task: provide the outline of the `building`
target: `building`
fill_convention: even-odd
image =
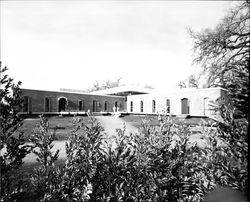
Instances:
[[[142,114],[146,114],[165,113],[175,115],[205,116],[209,117],[213,117],[215,114],[214,110],[212,109],[212,105],[216,103],[219,98],[226,98],[226,90],[221,88],[205,88],[201,89],[189,88],[180,89],[172,92],[163,93],[159,92],[155,92],[147,94],[127,96],[127,111],[130,113]]]
[[[126,111],[125,98],[124,96],[102,95],[96,95],[85,93],[60,92],[52,91],[36,90],[26,89],[22,89],[22,95],[24,100],[23,107],[21,111],[22,114],[58,114],[63,112],[84,114],[88,111],[91,113],[106,113],[116,111]]]
[[[122,112],[132,114],[152,114],[165,113],[175,115],[206,116],[210,117],[214,116],[214,112],[211,108],[211,103],[215,103],[219,98],[226,98],[226,90],[221,88],[207,88],[201,89],[189,88],[181,89],[171,92],[164,92],[164,93],[145,88],[140,88],[132,86],[122,86],[105,90],[88,93],[66,92],[61,91],[57,92],[53,91],[46,91],[26,89],[22,89],[24,104],[22,111],[25,114],[44,114],[48,113],[52,114],[67,113],[73,113],[84,114],[88,111],[91,113],[103,113]]]

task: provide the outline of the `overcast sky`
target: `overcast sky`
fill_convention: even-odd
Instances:
[[[178,82],[194,72],[195,68],[192,64],[192,41],[187,32],[187,26],[197,31],[210,27],[214,27],[232,6],[234,2],[222,1],[1,1],[1,60],[4,66],[8,66],[10,76],[16,80],[22,81],[22,87],[34,89],[55,90],[62,88],[80,89],[84,90],[91,86],[96,80],[113,79],[120,77],[123,84],[131,84],[150,85],[160,90],[174,88]]]

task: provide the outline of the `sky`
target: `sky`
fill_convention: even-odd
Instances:
[[[121,77],[121,84],[142,86],[149,85],[159,90],[166,90],[175,88],[177,83],[197,71],[197,67],[191,63],[194,57],[192,49],[193,41],[187,31],[188,26],[196,31],[201,31],[207,28],[215,27],[235,2],[229,1],[66,1],[21,1],[0,1],[1,21],[1,57],[2,65],[9,68],[8,74],[16,81],[22,81],[22,88],[46,90],[57,90],[61,88],[85,90],[92,86],[95,81],[114,80]]]

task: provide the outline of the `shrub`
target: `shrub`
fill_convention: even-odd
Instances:
[[[19,198],[22,193],[23,176],[19,173],[19,169],[23,163],[24,157],[31,151],[31,147],[25,144],[22,133],[15,135],[14,134],[17,128],[21,126],[22,122],[18,112],[21,107],[22,103],[20,86],[21,82],[14,84],[12,79],[6,74],[7,68],[1,69],[1,61],[0,63],[0,75],[1,73],[0,83],[1,87],[0,92],[0,141],[0,148],[1,154],[0,158],[1,172],[1,200],[7,201],[9,200],[13,201]]]
[[[69,201],[87,201],[92,193],[93,186],[92,181],[95,174],[96,174],[97,164],[101,159],[101,146],[103,138],[101,132],[103,129],[97,121],[91,116],[89,124],[84,124],[79,118],[75,117],[73,120],[73,127],[69,139],[69,143],[66,143],[66,149],[67,159],[64,165],[61,185],[63,198]]]
[[[37,156],[37,160],[39,163],[39,167],[35,168],[32,174],[31,182],[33,187],[35,196],[42,201],[53,201],[57,200],[60,195],[59,189],[61,181],[61,174],[60,169],[55,166],[55,162],[56,162],[59,156],[59,149],[54,153],[52,152],[53,144],[52,144],[55,139],[55,128],[51,134],[48,130],[49,126],[48,120],[44,116],[40,116],[40,122],[36,127],[30,139],[33,144],[35,148],[32,152]]]
[[[58,152],[52,155],[50,151],[54,136],[37,139],[37,146],[46,149],[37,154],[44,165],[40,173],[36,174],[35,186],[43,191],[40,199],[50,201],[152,201],[198,202],[203,200],[204,196],[218,185],[227,185],[242,191],[247,191],[247,155],[246,132],[247,122],[240,122],[230,119],[224,119],[232,122],[216,123],[208,127],[205,123],[200,126],[200,136],[206,140],[206,145],[201,147],[197,144],[189,144],[189,138],[192,133],[191,127],[185,124],[177,125],[173,123],[171,117],[159,116],[159,127],[151,127],[150,121],[144,119],[141,132],[137,134],[125,134],[126,127],[117,130],[112,139],[105,139],[103,135],[103,127],[91,116],[88,124],[84,123],[77,117],[73,118],[73,127],[68,141],[66,145],[66,152],[67,158],[64,166],[60,169],[54,168],[54,163],[58,156]],[[41,130],[43,135],[38,137],[44,137],[48,123],[43,120]]]
[[[224,121],[223,123],[218,122],[216,126],[217,130],[216,134],[218,138],[224,142],[224,145],[215,144],[213,148],[213,157],[212,161],[214,165],[215,173],[215,178],[218,184],[223,185],[229,186],[235,189],[245,192],[247,195],[248,185],[247,183],[248,179],[248,173],[247,169],[248,163],[248,134],[247,132],[249,125],[248,121],[245,119],[235,119],[234,114],[235,109],[227,107],[224,102],[220,102],[221,115]]]

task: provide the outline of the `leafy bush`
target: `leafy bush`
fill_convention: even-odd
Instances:
[[[17,199],[20,195],[22,191],[23,176],[19,173],[19,169],[23,163],[24,157],[31,151],[31,147],[25,144],[22,133],[17,134],[19,135],[14,135],[15,130],[23,124],[18,112],[22,104],[21,91],[19,87],[21,84],[21,82],[14,84],[12,79],[6,74],[7,68],[1,69],[1,61],[0,63],[0,76],[1,74],[0,83],[1,87],[0,92],[0,146],[1,155],[0,157],[1,173],[1,200],[7,201],[9,200],[13,201]]]
[[[49,125],[48,120],[44,116],[40,116],[40,123],[36,127],[30,139],[33,144],[35,148],[32,152],[37,156],[36,160],[40,163],[39,167],[34,169],[31,180],[32,185],[35,196],[42,201],[53,201],[57,200],[59,194],[58,191],[61,181],[61,173],[60,169],[55,166],[55,163],[59,156],[59,149],[54,153],[52,152],[53,144],[52,144],[55,139],[55,129],[50,135],[48,131]]]
[[[58,150],[55,154],[51,154],[52,144],[55,136],[54,132],[51,136],[46,135],[48,124],[42,117],[39,129],[39,134],[35,133],[33,141],[40,150],[37,154],[42,165],[33,176],[33,185],[36,190],[40,190],[38,197],[41,201],[151,201],[171,201],[182,202],[201,201],[207,193],[218,185],[229,186],[246,192],[248,175],[247,170],[247,139],[246,132],[247,122],[242,123],[231,119],[231,122],[217,123],[208,126],[204,124],[200,125],[200,136],[206,141],[206,145],[201,147],[197,144],[190,144],[191,126],[173,124],[171,117],[159,116],[159,127],[151,127],[148,120],[143,121],[141,134],[125,134],[126,128],[118,129],[116,135],[109,139],[105,139],[101,125],[91,116],[89,123],[83,123],[81,119],[74,117],[72,130],[66,145],[66,162],[62,168],[56,168],[54,164],[58,157]]]
[[[103,129],[97,121],[94,118],[90,117],[90,126],[81,122],[81,120],[75,117],[73,120],[73,128],[70,135],[69,139],[69,143],[66,143],[66,149],[67,159],[63,171],[62,182],[61,182],[63,189],[61,190],[63,193],[63,197],[68,201],[87,201],[92,193],[93,186],[92,181],[95,174],[96,174],[97,164],[101,159],[101,146],[103,138],[101,132]],[[81,131],[78,129],[82,129]]]
[[[162,117],[160,120],[160,128],[151,128],[148,122],[144,122],[143,127],[143,133],[139,134],[131,134],[125,137],[125,130],[118,130],[115,139],[116,146],[113,150],[110,146],[105,152],[103,157],[103,161],[98,163],[98,166],[95,184],[91,198],[94,201],[200,201],[206,192],[215,186],[212,175],[207,166],[208,159],[205,152],[200,148],[196,146],[188,146],[188,140],[190,133],[189,127],[185,126],[180,126],[173,124],[170,118]]]
[[[233,115],[234,115],[235,108],[231,108],[227,107],[223,101],[219,103],[222,117],[224,121],[223,123],[218,122],[216,126],[217,130],[216,136],[220,139],[224,141],[224,145],[220,146],[216,143],[213,148],[213,157],[212,161],[214,166],[215,172],[215,178],[219,185],[226,185],[244,192],[247,194],[248,187],[247,183],[248,179],[248,172],[247,168],[248,164],[248,134],[247,132],[249,125],[248,121],[245,119],[235,119]]]

